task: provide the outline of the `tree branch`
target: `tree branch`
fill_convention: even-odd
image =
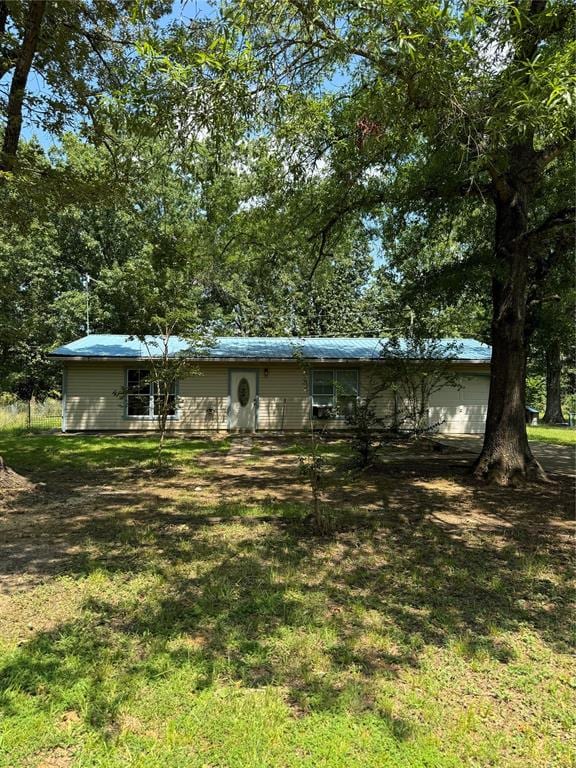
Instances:
[[[8,19],[9,11],[8,6],[6,0],[0,0],[0,37],[3,37],[5,35],[7,19]]]
[[[568,207],[555,212],[548,217],[539,225],[529,230],[515,240],[525,244],[529,244],[538,240],[542,236],[556,229],[572,224],[576,222],[576,207]]]
[[[6,0],[0,0],[0,40],[2,40],[0,47],[1,54],[0,63],[0,81],[8,71],[14,66],[17,49],[12,43],[10,36],[6,35],[6,27],[10,13]]]
[[[369,61],[379,67],[389,67],[390,63],[382,55],[378,55],[373,53],[367,49],[351,44],[343,38],[328,24],[324,20],[315,9],[310,6],[303,0],[288,0],[291,4],[298,12],[304,20],[315,27],[318,31],[322,33],[333,43],[346,49],[349,53]],[[393,38],[389,38],[383,42],[388,43],[393,42]]]
[[[309,282],[311,282],[318,267],[323,257],[328,235],[328,231],[325,227],[321,233],[321,240],[317,256],[310,272],[308,279]]]
[[[534,305],[546,303],[551,301],[558,302],[562,299],[558,294],[550,294],[539,298],[534,298],[529,301],[528,304],[529,307]]]
[[[99,47],[95,39],[96,36],[87,30],[81,28],[73,24],[64,22],[62,25],[72,32],[82,37],[87,41],[91,48],[98,58],[107,72],[111,80],[115,83],[116,87],[119,87],[120,82],[110,63],[106,59]],[[109,42],[110,42],[110,38],[101,37]]]
[[[541,169],[543,169],[566,150],[572,147],[576,137],[576,129],[573,129],[568,136],[552,144],[536,153],[537,161]]]
[[[14,169],[22,125],[22,111],[28,77],[32,63],[38,44],[42,21],[46,8],[46,0],[32,0],[29,4],[23,40],[20,52],[17,59],[9,94],[7,108],[7,120],[4,135],[0,165],[0,171],[6,171],[10,172]]]
[[[478,196],[483,197],[493,197],[494,193],[494,188],[492,184],[481,184],[471,178],[470,180],[454,186],[451,192],[451,197],[474,197]],[[447,197],[448,188],[437,186],[429,186],[422,189],[421,194],[424,199],[429,201],[441,195],[444,199]]]

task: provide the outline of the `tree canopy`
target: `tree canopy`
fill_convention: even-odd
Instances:
[[[542,472],[530,453],[524,422],[526,367],[564,335],[575,299],[569,278],[573,237],[573,181],[574,7],[569,0],[476,0],[464,3],[412,0],[357,3],[341,0],[227,0],[210,14],[169,16],[173,4],[159,0],[119,3],[97,0],[84,3],[0,2],[0,86],[3,102],[1,286],[0,362],[3,386],[48,389],[42,359],[52,344],[85,331],[87,307],[93,329],[140,334],[174,302],[184,314],[191,310],[210,333],[320,335],[394,335],[407,329],[431,336],[472,335],[493,345],[492,381],[486,436],[476,475],[506,483]],[[34,125],[54,137],[53,149],[28,138]]]

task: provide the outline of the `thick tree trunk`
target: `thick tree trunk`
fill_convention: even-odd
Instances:
[[[546,354],[546,407],[543,422],[550,424],[558,424],[564,423],[564,419],[561,404],[561,366],[560,343],[558,339],[551,342]]]
[[[6,34],[6,30],[9,14],[9,9],[6,0],[0,0],[0,81],[9,70],[13,65],[13,48],[11,43]]]
[[[8,98],[7,111],[7,116],[0,162],[0,171],[12,171],[15,165],[22,124],[22,111],[28,78],[33,59],[37,49],[42,21],[46,7],[46,0],[31,0],[28,5],[28,11],[25,29],[21,48],[17,57]]]
[[[0,38],[4,37],[6,29],[7,19],[8,19],[9,11],[8,6],[6,0],[0,0]]]
[[[500,268],[493,279],[492,295],[493,301],[491,381],[484,444],[474,468],[475,477],[504,485],[515,484],[531,479],[546,480],[545,474],[533,456],[527,439],[525,415],[526,327],[526,316],[528,281],[528,256],[522,243],[522,235],[526,230],[526,194],[518,184],[509,196],[496,198],[496,223],[495,240],[496,254]]]

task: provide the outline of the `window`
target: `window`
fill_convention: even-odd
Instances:
[[[344,418],[347,413],[351,412],[356,402],[359,392],[357,369],[314,369],[312,373],[312,397],[313,417],[318,418]]]
[[[128,371],[127,382],[127,415],[132,416],[150,416],[150,392],[151,384],[148,380],[149,370],[141,369],[132,369]]]
[[[250,387],[248,382],[246,378],[242,378],[238,384],[237,393],[237,398],[239,403],[241,407],[246,407],[248,404],[250,396]]]
[[[150,371],[146,369],[128,369],[127,374],[126,412],[128,416],[135,417],[154,418],[160,414],[162,391],[159,384],[150,380]],[[168,400],[168,417],[177,417],[176,408],[176,383],[174,382],[171,387]]]

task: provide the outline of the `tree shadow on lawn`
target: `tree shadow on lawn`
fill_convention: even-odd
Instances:
[[[349,518],[346,526],[329,538],[314,537],[293,520],[224,521],[210,510],[190,504],[135,510],[128,515],[102,517],[96,522],[87,519],[83,533],[95,547],[88,558],[70,560],[66,572],[74,576],[100,569],[114,586],[85,600],[78,617],[35,635],[15,650],[0,669],[0,707],[6,715],[19,713],[11,691],[18,688],[47,710],[78,709],[93,727],[111,735],[119,713],[141,687],[186,668],[194,671],[196,691],[230,681],[247,687],[282,686],[297,715],[313,711],[371,711],[380,715],[399,739],[409,736],[410,724],[395,720],[378,705],[378,681],[395,679],[404,668],[417,668],[424,649],[460,642],[467,659],[481,654],[499,665],[514,659],[514,649],[497,635],[529,629],[554,650],[565,651],[570,647],[569,561],[552,525],[543,536],[532,536],[519,515],[514,536],[494,539],[491,533],[469,536],[454,523],[441,521],[436,513],[447,505],[446,494],[406,479],[400,488],[411,486],[411,503],[400,509],[392,505],[378,516]],[[152,587],[132,592],[131,580],[150,576]],[[521,508],[524,500],[503,488],[500,498]],[[479,505],[488,503],[480,491],[472,491]]]

